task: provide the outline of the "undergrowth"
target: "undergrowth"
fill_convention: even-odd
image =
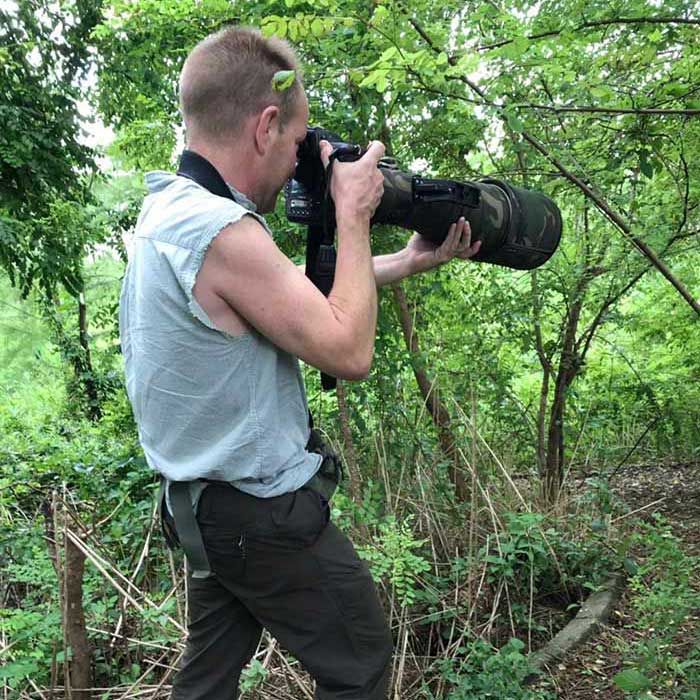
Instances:
[[[542,510],[536,490],[528,482],[516,486],[494,463],[494,453],[473,451],[479,461],[467,475],[473,491],[468,503],[456,504],[447,483],[445,463],[415,459],[411,477],[394,486],[379,443],[358,503],[341,490],[333,500],[333,518],[351,535],[377,583],[395,639],[393,683],[403,698],[469,700],[548,698],[546,689],[525,684],[531,672],[526,655],[549,639],[576,611],[581,601],[604,580],[619,559],[622,536],[613,523],[620,510],[603,481],[592,481],[575,497],[562,497],[556,509]],[[159,540],[153,512],[155,482],[136,446],[125,405],[117,396],[98,425],[66,419],[27,423],[17,413],[1,415],[3,431],[9,436],[0,448],[4,472],[2,487],[12,496],[1,501],[4,610],[0,616],[4,649],[0,679],[13,694],[31,686],[46,688],[60,681],[65,652],[61,633],[57,574],[47,542],[47,499],[54,498],[64,527],[79,532],[89,554],[84,581],[84,608],[92,647],[96,685],[126,691],[133,686],[156,694],[168,686],[185,623],[184,587],[181,558],[170,559]],[[310,683],[295,661],[266,636],[241,682],[245,697],[265,697],[268,690],[290,684],[295,694]],[[669,571],[674,560],[667,538],[659,538],[659,555]],[[655,614],[652,602],[642,611],[656,627],[671,611]],[[636,652],[642,674],[647,651],[640,647]],[[666,590],[659,581],[653,601],[662,600]],[[637,583],[648,582],[649,570],[641,568]],[[673,620],[680,615],[677,599]]]
[[[628,543],[640,562],[629,582],[633,615],[632,627],[636,640],[621,647],[626,668],[615,676],[614,681],[616,686],[633,700],[700,700],[700,633],[696,625],[700,610],[700,558],[688,556],[667,522],[657,513],[651,522],[641,522]]]

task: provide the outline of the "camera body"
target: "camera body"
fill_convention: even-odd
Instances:
[[[495,179],[486,179],[476,182],[425,178],[421,176],[400,171],[393,159],[386,157],[380,160],[378,166],[384,177],[384,195],[370,223],[394,225],[417,232],[438,245],[444,241],[450,225],[463,216],[470,223],[473,241],[481,240],[480,251],[471,259],[518,269],[533,269],[545,263],[555,251],[561,238],[562,224],[561,214],[556,204],[542,193],[523,189]],[[328,192],[326,171],[320,157],[320,142],[325,139],[334,147],[336,161],[354,161],[362,157],[364,151],[360,146],[344,142],[337,134],[318,127],[311,127],[299,148],[296,175],[285,185],[285,207],[287,219],[294,222],[328,228],[335,227],[333,203]]]
[[[339,161],[351,161],[360,159],[364,152],[359,146],[343,142],[337,134],[318,127],[309,127],[304,141],[299,145],[297,165],[294,178],[288,181],[285,187],[285,209],[287,218],[292,222],[310,225],[323,225],[323,204],[326,187],[326,174],[320,155],[320,142],[325,139],[333,146]]]

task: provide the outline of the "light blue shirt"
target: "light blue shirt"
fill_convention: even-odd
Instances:
[[[318,469],[322,457],[304,450],[309,436],[307,400],[297,358],[277,347],[255,330],[237,337],[217,328],[193,296],[193,286],[210,243],[222,229],[248,215],[254,216],[271,236],[264,218],[255,212],[255,205],[232,188],[235,201],[214,195],[189,179],[161,171],[146,174],[147,194],[137,224],[120,298],[120,337],[125,362],[126,386],[138,427],[140,440],[148,464],[171,481],[193,480],[203,478],[229,482],[242,491],[260,497],[274,497],[301,487]]]

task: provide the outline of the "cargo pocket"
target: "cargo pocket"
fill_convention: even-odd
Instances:
[[[338,640],[347,639],[350,647],[344,651],[342,669],[337,669],[337,674],[344,674],[348,680],[369,687],[384,674],[391,657],[393,645],[391,635],[382,606],[366,562],[359,558],[351,542],[331,523],[312,552],[321,573],[322,591],[335,605],[337,617],[334,626]]]

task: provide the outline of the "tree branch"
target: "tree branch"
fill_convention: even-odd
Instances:
[[[613,108],[589,106],[575,106],[559,107],[552,105],[528,104],[516,105],[511,106],[517,109],[527,109],[544,110],[556,113],[589,113],[622,114],[659,115],[700,116],[700,109],[673,109],[651,108]]]
[[[641,239],[632,233],[630,228],[620,215],[610,207],[601,194],[596,193],[593,189],[565,167],[541,142],[527,131],[523,130],[521,134],[526,141],[557,168],[561,174],[584,193],[598,208],[632,243],[674,287],[700,317],[700,306],[690,293],[652,249]],[[409,17],[408,21],[433,51],[438,54],[443,53],[434,43],[425,31],[413,18]],[[463,76],[462,81],[472,89],[487,104],[493,105],[484,92],[474,82]],[[452,55],[447,58],[450,65],[456,65],[457,59]],[[507,121],[503,115],[501,106],[501,118]],[[692,23],[700,24],[700,20]]]
[[[583,23],[576,27],[573,31],[581,31],[585,29],[593,29],[606,26],[625,24],[675,24],[700,25],[700,19],[672,18],[616,18],[607,20],[597,20]],[[476,48],[477,51],[486,51],[495,49],[512,43],[515,39],[506,39],[495,43],[481,46]],[[535,40],[559,35],[565,30],[559,29],[526,36],[530,40]]]

